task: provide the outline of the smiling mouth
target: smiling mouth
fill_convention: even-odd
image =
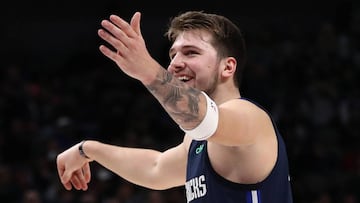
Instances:
[[[192,79],[191,77],[187,76],[181,76],[177,77],[180,81],[185,82],[187,82]]]

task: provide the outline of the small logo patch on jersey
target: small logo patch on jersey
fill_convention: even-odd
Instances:
[[[204,144],[201,144],[200,146],[196,148],[196,154],[197,154],[201,153],[204,147]]]

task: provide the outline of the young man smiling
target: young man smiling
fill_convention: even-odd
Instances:
[[[89,162],[95,161],[132,183],[156,190],[162,190],[185,185],[187,202],[196,203],[200,202],[275,203],[292,203],[292,196],[287,154],[285,144],[270,115],[260,106],[241,96],[239,86],[246,59],[246,51],[244,39],[240,30],[236,25],[224,16],[197,11],[187,11],[172,19],[166,34],[172,44],[169,51],[170,63],[166,71],[148,52],[140,28],[140,13],[136,12],[129,23],[114,14],[101,22],[102,28],[98,32],[99,36],[117,51],[104,45],[100,45],[100,51],[107,57],[116,63],[125,74],[140,81],[157,100],[184,132],[183,141],[176,146],[163,152],[150,149],[130,148],[101,143],[95,140],[87,140],[74,145],[57,156],[57,166],[60,179],[66,189],[87,190],[91,175]]]

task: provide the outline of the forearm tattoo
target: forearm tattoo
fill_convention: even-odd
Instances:
[[[201,91],[194,88],[188,86],[184,83],[175,78],[172,74],[164,70],[158,72],[157,79],[150,84],[145,87],[157,98],[160,103],[165,109],[170,116],[180,125],[190,127],[196,127],[201,121],[202,116],[198,114],[200,114],[199,103],[200,99]]]

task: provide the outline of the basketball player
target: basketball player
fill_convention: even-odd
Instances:
[[[140,26],[141,13],[136,12],[129,23],[114,14],[101,22],[102,27],[97,34],[112,47],[102,45],[98,48],[107,57],[116,63],[123,73],[140,81],[157,100],[184,132],[183,141],[178,145],[163,152],[150,149],[130,148],[112,145],[93,140],[87,140],[76,144],[58,155],[57,160],[58,173],[62,183],[66,189],[87,190],[91,175],[89,162],[95,161],[132,183],[156,190],[162,190],[185,185],[187,202],[196,203],[204,202],[209,203],[293,203],[286,146],[269,113],[259,105],[241,96],[239,87],[246,59],[246,50],[243,36],[239,28],[226,17],[199,11],[189,11],[180,14],[171,20],[166,35],[172,43],[169,51],[170,63],[166,70],[149,54],[142,36]]]

